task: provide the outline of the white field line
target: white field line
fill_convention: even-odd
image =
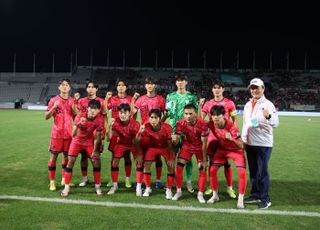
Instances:
[[[68,204],[73,204],[90,205],[112,207],[140,208],[147,209],[165,210],[186,211],[201,212],[218,213],[222,213],[233,214],[231,213],[240,214],[254,214],[271,215],[290,216],[313,217],[320,217],[320,212],[295,211],[266,210],[247,210],[216,208],[206,208],[187,206],[163,205],[149,205],[134,203],[107,202],[94,201],[84,200],[77,200],[57,198],[30,197],[23,196],[0,195],[0,200],[16,200],[27,201],[48,202]]]

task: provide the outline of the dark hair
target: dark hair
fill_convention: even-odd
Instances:
[[[100,101],[93,99],[89,101],[88,106],[89,107],[93,109],[100,109],[101,108],[101,104]]]
[[[216,85],[221,86],[219,87],[225,88],[224,84],[221,80],[217,79],[216,79],[214,80],[213,80],[212,84],[212,88]]]
[[[148,114],[150,118],[152,114],[154,114],[158,117],[161,118],[162,113],[160,109],[151,109]]]
[[[211,106],[210,113],[212,115],[217,115],[217,116],[221,115],[225,115],[225,108],[222,106],[216,105],[212,107]]]
[[[97,83],[98,82],[96,82],[93,80],[88,80],[86,83],[86,89],[88,87],[90,83],[92,83],[94,87],[94,88],[98,89],[99,87]]]
[[[122,79],[117,79],[117,80],[115,84],[116,88],[120,82],[123,82],[126,87],[128,87],[128,85],[126,81]]]
[[[175,76],[175,81],[184,81],[182,80],[188,81],[188,78],[186,74],[185,74],[180,73]]]
[[[130,105],[126,103],[121,103],[118,107],[118,111],[124,110],[125,111],[129,111],[130,113],[131,110]]]
[[[60,86],[65,80],[69,85],[71,88],[71,83],[69,79],[63,79],[59,80],[58,85]]]
[[[187,109],[194,109],[197,113],[197,108],[192,104],[187,104],[186,106],[185,104],[184,110]]]
[[[149,76],[145,78],[145,84],[156,84],[157,82],[158,81],[154,78],[150,76]]]

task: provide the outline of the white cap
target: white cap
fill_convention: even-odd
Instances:
[[[262,80],[258,78],[253,78],[250,82],[250,83],[248,87],[252,86],[250,85],[260,86],[264,87],[264,84]]]

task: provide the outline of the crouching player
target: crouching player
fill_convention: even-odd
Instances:
[[[101,175],[100,171],[101,167],[100,155],[98,147],[101,141],[101,133],[103,129],[103,125],[102,116],[97,116],[100,112],[101,107],[101,103],[97,100],[91,100],[88,104],[88,108],[87,112],[79,115],[75,118],[75,125],[73,129],[73,138],[70,147],[68,157],[68,163],[66,168],[65,181],[65,187],[62,192],[60,196],[68,196],[70,189],[70,183],[72,176],[72,170],[77,157],[79,153],[86,153],[91,161],[93,166],[93,171],[95,186],[95,188],[97,195],[103,195],[100,186],[100,179]],[[94,137],[94,132],[97,134]]]
[[[210,111],[213,120],[209,122],[209,127],[218,140],[218,147],[214,156],[211,162],[210,171],[210,184],[213,194],[211,198],[206,203],[214,203],[219,201],[218,190],[218,178],[217,174],[220,167],[224,165],[229,160],[227,159],[232,159],[238,169],[238,174],[239,178],[238,185],[239,195],[238,197],[237,208],[244,208],[243,199],[246,189],[246,163],[244,153],[244,146],[239,133],[237,126],[233,123],[229,121],[224,118],[225,110],[223,106],[213,106]]]
[[[136,157],[138,168],[140,165],[140,169],[136,169],[142,171],[142,157],[140,156],[140,152],[137,145],[137,141],[136,136],[139,130],[140,126],[139,122],[131,118],[131,112],[130,105],[126,103],[123,103],[118,106],[118,111],[119,117],[115,119],[111,119],[111,121],[108,125],[107,130],[107,141],[112,140],[112,136],[116,136],[114,147],[112,153],[112,159],[111,174],[113,185],[110,189],[107,194],[110,195],[114,194],[118,189],[119,162],[121,158],[126,157],[124,156],[131,153]]]
[[[175,174],[176,185],[177,191],[172,200],[178,200],[182,195],[183,169],[186,163],[191,160],[193,155],[195,155],[197,159],[199,168],[199,172],[198,185],[199,189],[197,197],[200,203],[205,203],[205,198],[204,200],[203,194],[206,184],[206,178],[207,156],[207,142],[209,131],[207,124],[205,121],[197,117],[197,112],[195,106],[191,105],[186,105],[184,108],[184,118],[178,121],[176,128],[176,134],[172,136],[174,144],[178,144],[179,138],[184,134],[184,141],[178,156],[178,161]]]
[[[167,178],[166,199],[172,199],[172,193],[171,189],[173,185],[174,181],[174,169],[175,155],[174,151],[172,147],[172,127],[168,124],[161,122],[161,110],[157,109],[151,109],[149,113],[149,122],[144,125],[141,125],[137,138],[140,142],[141,148],[144,152],[144,171],[143,178],[146,184],[146,188],[143,194],[144,197],[148,197],[152,191],[151,186],[151,167],[152,163],[156,160],[158,156],[163,156],[167,164],[168,169]],[[138,197],[142,194],[141,188],[141,184],[137,183],[136,193]]]

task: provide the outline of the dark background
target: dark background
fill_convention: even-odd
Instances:
[[[218,68],[220,51],[224,51],[224,66],[231,67],[235,62],[237,49],[240,54],[240,67],[245,68],[252,66],[252,51],[256,50],[256,65],[261,68],[268,67],[269,51],[273,51],[273,62],[274,68],[285,68],[286,54],[290,51],[290,67],[303,69],[304,53],[308,52],[308,68],[320,68],[319,43],[320,34],[319,29],[318,8],[314,5],[301,1],[297,3],[283,3],[268,1],[245,2],[241,1],[145,1],[110,1],[104,0],[94,1],[4,0],[0,1],[0,71],[12,71],[13,53],[17,53],[17,71],[33,71],[33,54],[36,54],[37,71],[50,71],[52,63],[52,53],[55,53],[56,71],[68,70],[70,65],[70,53],[78,49],[78,65],[90,65],[90,48],[94,48],[94,65],[107,65],[107,51],[109,47],[110,65],[122,66],[122,50],[126,49],[126,65],[137,66],[139,61],[139,49],[143,50],[143,66],[153,66],[156,48],[158,52],[158,66],[171,66],[171,51],[174,51],[174,61],[176,67],[187,67],[187,53],[190,49],[192,67],[203,67],[203,52],[207,52],[207,66]]]

